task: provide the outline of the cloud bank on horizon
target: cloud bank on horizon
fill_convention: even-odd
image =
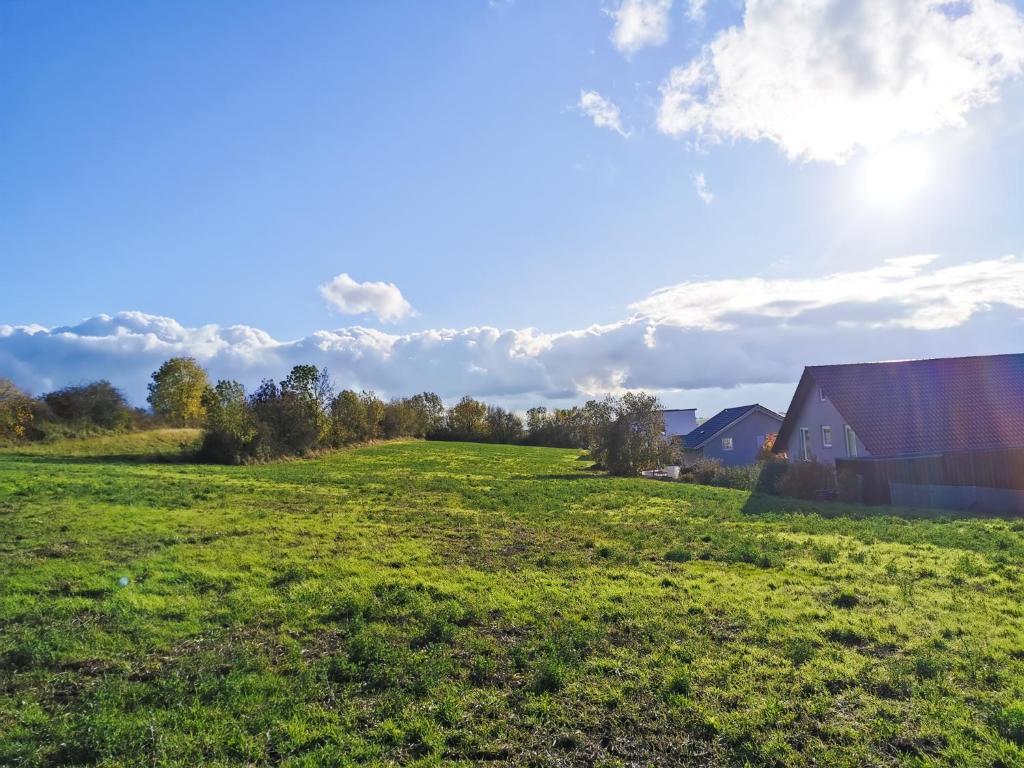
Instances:
[[[805,279],[750,279],[686,282],[661,289],[629,306],[630,314],[617,322],[551,334],[530,328],[503,330],[487,326],[396,334],[359,326],[317,331],[297,340],[282,341],[257,328],[242,325],[186,327],[172,319],[133,311],[92,317],[74,325],[58,327],[0,325],[0,372],[35,394],[72,383],[107,377],[141,405],[150,373],[168,356],[194,355],[217,378],[234,378],[252,388],[262,377],[281,378],[293,364],[311,362],[328,368],[339,387],[368,388],[390,397],[430,389],[448,400],[467,394],[510,403],[567,402],[635,388],[664,393],[709,389],[745,388],[795,382],[805,364],[1014,351],[1001,346],[1024,332],[1024,262],[1015,255],[943,267],[935,255],[890,260],[878,267]]]

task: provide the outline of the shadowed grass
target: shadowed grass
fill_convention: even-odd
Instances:
[[[948,518],[796,502],[716,488],[605,477],[591,472],[574,451],[449,443],[387,443],[309,460],[254,467],[217,467],[164,462],[195,434],[171,430],[0,452],[0,765],[222,765],[491,764],[1018,765],[1024,738],[1024,627],[1021,576],[1024,548],[1020,521]]]

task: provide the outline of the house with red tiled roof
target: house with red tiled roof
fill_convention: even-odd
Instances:
[[[944,508],[1014,514],[1024,513],[1024,354],[1000,355],[806,367],[773,448],[793,461],[818,461],[835,464],[844,496],[867,503]]]
[[[843,458],[904,457],[953,452],[988,451],[1024,447],[1024,354],[999,355],[805,367],[775,444],[776,453],[786,452],[790,460],[816,460],[831,463]]]

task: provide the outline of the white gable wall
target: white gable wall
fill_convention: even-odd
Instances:
[[[834,464],[836,458],[847,458],[847,453],[844,426],[848,423],[828,398],[822,400],[816,382],[802,402],[797,407],[797,417],[793,423],[793,430],[785,449],[791,462],[800,460],[801,427],[809,430],[812,458],[821,462]],[[822,426],[832,426],[832,443],[830,448],[824,445]],[[870,455],[858,436],[856,440],[858,457],[866,457]]]

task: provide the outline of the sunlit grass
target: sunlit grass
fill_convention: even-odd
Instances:
[[[195,433],[163,432],[0,451],[0,765],[334,765],[376,763],[637,764],[812,765],[1020,764],[1024,740],[1021,523],[1000,520],[921,518],[755,497],[738,491],[596,476],[574,451],[411,441],[352,450],[313,460],[249,467],[216,467],[167,462]]]

